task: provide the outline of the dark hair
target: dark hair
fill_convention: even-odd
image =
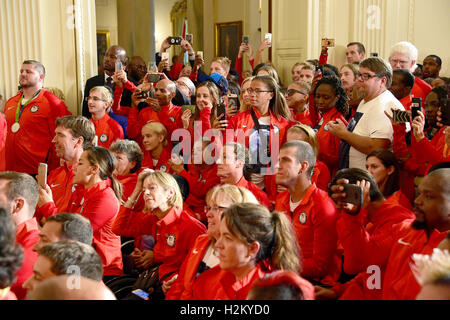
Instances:
[[[279,89],[279,85],[277,83],[275,79],[270,76],[262,75],[264,76],[255,76],[252,82],[259,81],[264,83],[274,94],[273,98],[270,101],[269,105],[269,109],[278,117],[282,117],[288,120],[290,120],[292,116],[284,96]]]
[[[436,87],[431,90],[430,93],[432,92],[435,93],[438,97],[439,102],[439,106],[442,108],[446,102],[447,100],[448,95],[448,91],[446,87],[440,86],[438,87]]]
[[[176,174],[171,175],[173,176],[173,177],[176,181],[180,189],[181,193],[183,199],[186,200],[189,195],[190,191],[189,184],[186,178]]]
[[[71,213],[61,213],[48,217],[47,222],[53,221],[61,223],[61,240],[72,240],[91,245],[93,240],[93,230],[90,221],[86,218],[79,214]]]
[[[238,83],[239,81],[239,74],[234,68],[230,68],[228,75],[229,79],[229,86],[230,84],[231,83]]]
[[[73,137],[76,138],[83,137],[83,149],[85,149],[92,145],[93,140],[95,136],[95,127],[93,123],[86,118],[82,116],[67,115],[62,117],[57,118],[55,122],[55,127],[60,126],[71,131]]]
[[[292,284],[278,284],[280,285],[275,285],[268,287],[262,287],[255,285],[251,288],[252,296],[252,300],[304,300],[303,291],[299,287]]]
[[[415,78],[411,71],[407,69],[400,68],[398,69],[393,70],[393,74],[400,74],[402,75],[402,79],[401,81],[404,86],[407,87],[413,88],[415,82]]]
[[[261,63],[256,66],[254,68],[252,72],[252,76],[256,76],[260,68],[264,67],[265,66],[270,66],[270,64],[265,63]]]
[[[324,69],[328,69],[333,71],[338,78],[340,77],[340,73],[338,68],[336,66],[329,64],[324,64]]]
[[[340,179],[345,179],[349,180],[349,184],[354,184],[358,181],[364,180],[370,182],[370,192],[369,190],[370,201],[374,201],[379,200],[383,198],[383,194],[379,190],[376,182],[372,175],[368,171],[357,168],[348,168],[346,169],[339,170],[330,182],[328,186],[328,193],[331,198],[331,194],[332,196],[331,186],[336,185],[336,182]]]
[[[58,242],[50,243],[45,245],[38,251],[38,255],[44,256],[52,262],[51,271],[57,275],[71,274],[74,273],[73,267],[76,267],[79,272],[79,275],[96,281],[101,281],[103,274],[102,260],[98,254],[92,246],[80,242],[63,240]]]
[[[308,142],[296,140],[292,140],[287,142],[283,144],[280,150],[292,147],[296,148],[295,157],[298,163],[305,161],[308,162],[309,166],[306,173],[307,173],[308,179],[312,177],[316,161],[316,154],[312,146]]]
[[[356,45],[358,48],[358,52],[361,53],[366,52],[365,48],[363,44],[359,42],[351,42],[347,44],[347,47],[354,45]]]
[[[0,172],[0,180],[4,179],[9,181],[8,187],[7,198],[9,203],[20,197],[24,198],[27,202],[29,206],[29,218],[33,217],[36,205],[38,201],[39,193],[38,185],[35,179],[31,176],[25,173],[10,171]]]
[[[388,178],[385,185],[385,189],[383,193],[384,197],[388,197],[400,189],[399,164],[396,157],[392,152],[385,149],[376,149],[367,155],[366,160],[371,157],[375,157],[381,161],[384,167],[389,168],[387,167],[394,166],[394,171]]]
[[[440,57],[436,55],[432,54],[433,55],[428,55],[424,60],[430,57],[431,58],[433,58],[438,65],[439,66],[443,65],[442,64],[442,61]]]
[[[19,270],[22,264],[24,256],[22,247],[16,243],[16,228],[9,213],[2,207],[0,207],[0,289],[6,288],[12,285],[16,280],[16,271]]]
[[[335,96],[339,96],[339,98],[335,106],[338,111],[345,117],[349,112],[349,108],[347,95],[345,89],[343,88],[341,80],[335,76],[325,76],[318,81],[314,89],[313,95],[315,97],[317,89],[318,89],[320,85],[325,84],[330,85],[334,90],[334,92]]]

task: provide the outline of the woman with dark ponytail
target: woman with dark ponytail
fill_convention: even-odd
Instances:
[[[342,85],[341,80],[335,76],[326,76],[319,80],[313,92],[314,100],[314,107],[320,115],[320,121],[316,124],[314,128],[317,132],[317,138],[319,142],[319,152],[318,159],[328,165],[332,177],[337,170],[339,162],[339,153],[340,139],[328,132],[327,125],[328,122],[336,122],[337,118],[347,125],[347,122],[345,118],[349,111],[349,107],[347,101],[347,95],[345,90]]]
[[[283,213],[277,212],[271,213],[265,206],[247,203],[240,203],[232,206],[223,213],[219,227],[220,235],[216,243],[219,255],[221,273],[218,286],[213,293],[213,299],[226,300],[241,300],[245,299],[254,282],[260,279],[274,270],[287,270],[297,273],[301,271],[299,252],[295,236],[288,219]]]
[[[73,184],[77,184],[71,196],[67,212],[78,213],[90,220],[93,231],[93,245],[103,262],[103,270],[104,282],[115,276],[123,274],[123,268],[120,237],[112,232],[112,225],[119,210],[122,193],[122,187],[120,183],[113,175],[117,161],[113,154],[109,150],[102,147],[88,147],[82,154],[74,170]],[[51,190],[47,187],[45,191],[51,194]],[[51,214],[56,214],[57,210],[55,206],[55,209]]]

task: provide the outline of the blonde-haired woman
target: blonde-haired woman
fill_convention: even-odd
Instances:
[[[197,277],[205,272],[206,278],[212,280],[216,274],[207,276],[209,270],[219,264],[215,244],[219,236],[219,228],[221,216],[224,210],[236,203],[251,203],[258,204],[258,202],[253,194],[247,189],[232,185],[226,184],[221,186],[217,186],[213,189],[212,194],[208,202],[207,218],[208,220],[208,229],[207,234],[201,235],[197,238],[195,243],[188,255],[185,259],[176,280],[173,284],[167,282],[163,288],[167,291],[166,295],[166,299],[170,300],[189,299],[196,299],[197,295],[202,295],[199,291],[208,290],[211,284],[206,287],[203,286],[204,282],[202,280],[203,276]]]
[[[251,83],[254,78],[252,75],[251,77],[245,78],[242,83],[241,88],[241,93],[239,98],[240,102],[240,108],[239,112],[241,113],[251,108],[251,96],[248,89],[250,88]]]
[[[144,157],[142,165],[144,167],[155,170],[160,170],[165,172],[172,173],[169,165],[168,167],[168,161],[171,157],[171,152],[167,138],[168,131],[163,124],[159,122],[150,122],[143,126],[141,131],[142,133],[142,141],[144,152]]]
[[[177,273],[184,259],[198,236],[206,232],[205,226],[183,210],[183,202],[181,192],[175,179],[170,174],[160,171],[154,171],[146,169],[139,174],[136,187],[132,194],[121,208],[113,226],[113,231],[120,236],[135,237],[142,235],[153,235],[155,242],[153,250],[143,250],[135,249],[135,266],[141,269],[147,269],[154,264],[161,263],[159,267],[159,281],[168,279]],[[145,203],[144,212],[133,211],[133,207],[138,197],[142,191]]]
[[[210,274],[214,274],[214,281],[206,278],[204,283],[209,285],[198,299],[232,300],[245,300],[252,286],[255,282],[274,270],[286,270],[299,273],[301,269],[298,245],[289,220],[282,212],[270,212],[265,206],[249,203],[241,203],[233,205],[222,213],[219,228],[219,237],[216,243],[216,247],[219,252],[219,265],[210,270]]]
[[[111,108],[113,101],[113,97],[109,89],[103,86],[96,86],[90,90],[89,95],[86,99],[87,100],[89,111],[93,117],[89,120],[94,124],[98,141],[98,146],[109,148],[112,143],[118,139],[124,139],[124,135],[123,130],[119,123],[110,117],[108,114]]]

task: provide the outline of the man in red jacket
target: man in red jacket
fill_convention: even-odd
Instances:
[[[246,180],[243,173],[246,156],[248,152],[246,148],[241,144],[233,142],[226,143],[222,151],[221,163],[217,167],[217,175],[219,176],[221,184],[228,184],[235,185],[239,187],[243,187],[251,191],[259,202],[261,204],[270,209],[270,203],[267,194],[263,191],[255,184]]]
[[[45,75],[45,68],[40,62],[32,60],[27,60],[23,62],[20,72],[19,82],[22,89],[19,93],[7,101],[4,111],[7,122],[6,153],[6,170],[29,173],[27,174],[37,174],[39,162],[47,162],[50,170],[59,166],[59,160],[56,156],[51,141],[54,135],[55,125],[55,120],[59,117],[70,114],[65,104],[57,97],[44,89],[43,86]]]
[[[17,278],[16,282],[11,287],[11,291],[13,291],[19,300],[24,299],[26,294],[26,290],[22,288],[22,284],[33,274],[33,266],[37,258],[37,254],[31,249],[39,239],[39,232],[37,222],[33,217],[36,204],[38,200],[38,186],[36,181],[29,174],[14,172],[2,172],[0,175],[0,203],[11,215],[12,219],[16,226],[16,242],[22,246],[24,250],[24,260],[22,266],[16,274]]]
[[[337,239],[336,228],[337,212],[333,202],[326,192],[318,188],[310,181],[316,158],[314,151],[308,143],[301,141],[290,141],[283,145],[279,154],[278,172],[276,176],[276,183],[285,186],[288,190],[281,193],[276,199],[275,210],[284,212],[291,219],[302,254],[302,269],[301,276],[315,283],[331,284],[338,279],[340,262],[336,255]]]

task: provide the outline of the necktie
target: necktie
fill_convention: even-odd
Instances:
[[[106,86],[111,87],[109,88],[113,89],[113,84],[112,77],[108,77],[107,79]]]

